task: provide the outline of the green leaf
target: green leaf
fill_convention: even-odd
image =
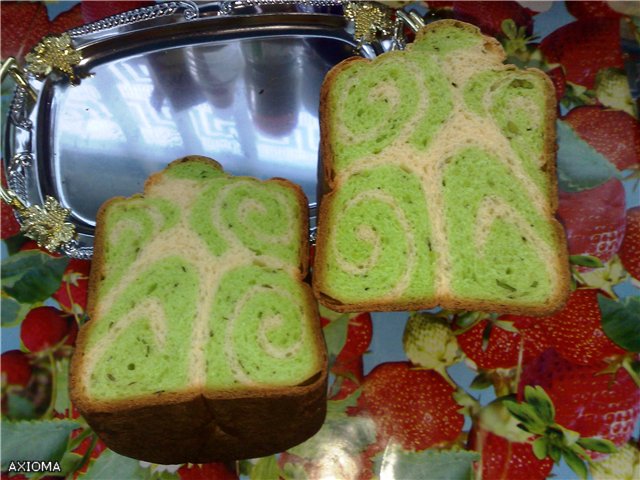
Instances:
[[[483,314],[480,312],[471,311],[465,312],[460,314],[456,316],[456,323],[460,328],[465,329],[469,328],[476,324],[483,318]]]
[[[505,400],[503,403],[509,412],[522,423],[526,430],[535,434],[544,434],[546,423],[542,420],[532,405],[524,403],[519,403],[509,400]]]
[[[70,451],[66,451],[62,458],[60,462],[61,469],[61,473],[66,477],[67,477],[74,472],[80,467],[83,460],[83,456],[77,453]]]
[[[603,439],[591,437],[587,438],[580,438],[577,443],[584,448],[588,450],[604,453],[615,453],[617,449],[614,443],[607,439]]]
[[[543,388],[539,386],[531,387],[533,386],[525,386],[525,400],[534,408],[540,419],[549,425],[555,422],[555,409],[552,401]]]
[[[547,457],[548,453],[548,439],[544,437],[539,437],[533,442],[532,447],[533,452],[536,457],[540,460],[542,460]]]
[[[323,330],[329,358],[329,367],[331,367],[340,352],[346,344],[348,324],[349,324],[349,315],[342,315],[337,319],[332,321],[323,328]]]
[[[109,449],[105,449],[101,454],[89,467],[82,479],[109,480],[118,479],[141,480],[146,479],[148,475],[147,469],[142,468],[138,460],[118,454]]]
[[[513,333],[520,333],[520,332],[516,326],[515,328],[514,322],[510,321],[501,320],[497,320],[493,322],[495,326],[496,326],[508,332]]]
[[[576,444],[580,437],[580,434],[577,432],[560,426],[562,433],[562,443],[566,446],[570,447]]]
[[[1,448],[2,470],[6,469],[11,461],[23,461],[27,459],[37,461],[60,461],[66,449],[68,439],[71,431],[80,426],[78,422],[65,419],[57,420],[25,421],[14,422],[8,421],[2,421],[2,444]]]
[[[327,418],[343,418],[347,416],[347,409],[351,407],[356,407],[358,399],[363,391],[359,388],[353,392],[343,399],[339,400],[327,400]]]
[[[63,274],[69,260],[65,257],[57,258],[46,254],[38,250],[30,250],[20,252],[5,259],[2,263],[2,271],[1,275],[3,290],[21,303],[31,303],[42,302],[51,296],[60,286]]]
[[[480,372],[472,381],[469,387],[476,390],[482,390],[491,387],[493,384],[491,379],[489,375],[484,372]]]
[[[0,321],[2,327],[9,327],[14,326],[20,323],[31,309],[31,304],[22,304],[2,291],[1,293],[0,308]]]
[[[483,352],[486,351],[489,345],[490,338],[492,329],[493,329],[493,324],[492,322],[488,322],[485,327],[482,334],[482,339],[481,348]]]
[[[36,418],[37,416],[33,402],[27,398],[10,391],[7,394],[7,398],[2,400],[8,405],[8,417],[14,420],[31,420]]]
[[[393,446],[391,455],[378,456],[375,461],[374,471],[379,478],[412,479],[464,480],[472,479],[473,462],[479,460],[480,456],[475,452],[463,450],[426,450],[414,452],[406,451],[397,446]]]
[[[20,233],[16,235],[3,240],[7,248],[8,255],[13,255],[20,251],[20,249],[28,239],[22,234]],[[1,117],[4,118],[6,117]]]
[[[640,352],[640,296],[630,296],[619,302],[608,298],[602,295],[598,295],[598,302],[602,316],[602,327],[606,335],[615,343],[623,349],[633,352]]]
[[[562,457],[562,449],[559,447],[549,442],[548,447],[548,454],[552,459],[555,463],[559,463]]]
[[[596,187],[604,183],[617,174],[617,169],[602,155],[576,134],[572,127],[564,121],[558,119],[557,124],[558,144],[557,161],[558,181],[560,189],[566,192],[576,192]]]
[[[586,480],[588,472],[587,473],[587,468],[583,460],[576,454],[570,450],[562,450],[562,456],[567,464],[576,475],[580,478]]]
[[[597,257],[589,255],[570,255],[569,258],[571,264],[573,265],[586,267],[591,268],[602,268],[604,265],[601,260]]]
[[[254,465],[250,473],[250,480],[279,480],[279,469],[275,454],[270,456],[260,458]]]

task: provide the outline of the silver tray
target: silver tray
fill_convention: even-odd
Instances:
[[[360,55],[371,58],[387,50],[403,47],[398,20],[388,8],[366,2],[265,0],[225,2],[168,2],[114,16],[67,32],[70,53],[83,57],[69,70],[49,68],[44,72],[38,62],[24,74],[24,85],[17,87],[4,130],[4,156],[10,189],[21,216],[30,215],[25,209],[35,205],[38,213],[53,205],[58,223],[62,212],[69,215],[64,222],[75,232],[73,239],[65,238],[57,248],[71,257],[87,258],[91,257],[96,213],[103,201],[114,196],[128,196],[141,191],[146,178],[175,159],[192,153],[216,158],[228,172],[261,178],[284,177],[300,185],[309,198],[312,228],[315,218],[319,139],[318,108],[320,86],[328,69],[349,56]]]

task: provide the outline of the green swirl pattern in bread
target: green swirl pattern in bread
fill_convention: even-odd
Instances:
[[[226,175],[217,163],[203,157],[185,157],[148,179],[143,196],[109,200],[99,211],[88,309],[91,319],[81,331],[72,366],[72,400],[110,448],[125,455],[161,464],[196,463],[262,456],[284,450],[310,437],[323,423],[326,401],[326,356],[314,299],[305,282],[308,241],[308,204],[301,189],[282,179],[262,180]]]
[[[313,280],[315,294],[324,305],[339,311],[387,310],[414,310],[436,306],[537,315],[547,314],[561,307],[569,291],[569,274],[564,232],[554,217],[557,200],[555,169],[555,98],[552,83],[541,71],[504,65],[505,52],[495,39],[482,35],[476,27],[459,21],[443,20],[424,27],[405,51],[390,51],[371,61],[356,57],[344,61],[328,73],[321,92],[321,130],[325,193],[321,202]]]

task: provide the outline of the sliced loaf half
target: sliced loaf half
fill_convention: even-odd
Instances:
[[[564,233],[554,217],[557,200],[555,166],[555,101],[553,85],[545,74],[535,69],[522,70],[504,63],[505,54],[497,40],[483,35],[476,26],[453,20],[442,20],[423,28],[406,50],[388,52],[371,61],[352,57],[333,68],[326,77],[321,94],[321,129],[324,184],[329,188],[321,201],[313,278],[314,292],[323,304],[337,311],[389,310],[415,310],[434,306],[539,315],[561,308],[569,290],[569,272]]]
[[[71,399],[109,448],[124,455],[159,464],[198,463],[257,457],[279,452],[307,439],[317,431],[324,420],[326,405],[326,354],[315,302],[309,286],[302,281],[306,274],[308,227],[307,201],[300,188],[280,178],[267,181],[227,175],[216,162],[202,157],[188,157],[174,162],[146,182],[144,195],[108,200],[98,213],[94,259],[91,273],[87,324],[81,329],[71,368]]]

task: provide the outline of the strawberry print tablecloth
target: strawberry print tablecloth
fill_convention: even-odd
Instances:
[[[544,69],[555,85],[558,104],[558,141],[559,217],[566,230],[572,264],[574,289],[564,309],[550,317],[534,318],[478,312],[361,313],[347,316],[321,310],[331,369],[327,419],[321,430],[307,442],[275,456],[226,464],[158,466],[123,457],[107,449],[70,404],[67,389],[68,366],[78,328],[83,322],[90,262],[48,255],[23,236],[10,208],[2,203],[2,479],[34,476],[17,470],[17,461],[36,460],[55,462],[56,470],[35,476],[79,478],[250,479],[393,479],[519,479],[554,478],[640,479],[638,420],[640,416],[640,125],[638,118],[640,78],[640,4],[636,2],[429,2],[388,2],[391,7],[415,11],[426,18],[455,18],[475,24],[502,42],[510,63]],[[41,37],[150,3],[142,1],[100,2],[1,2],[1,57],[22,59]],[[2,84],[3,119],[14,88],[8,81]]]

